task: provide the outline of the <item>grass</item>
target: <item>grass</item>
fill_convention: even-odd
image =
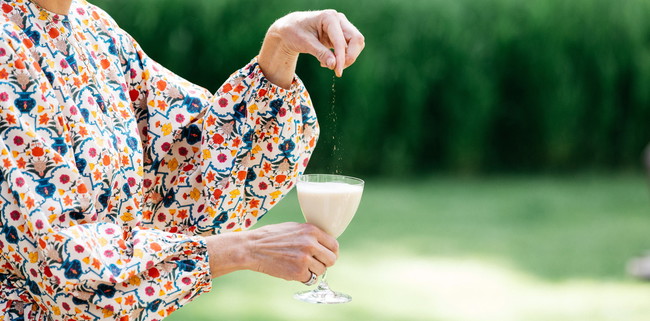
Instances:
[[[480,179],[460,179],[437,177],[409,182],[369,180],[359,212],[346,232],[340,237],[341,257],[329,274],[332,287],[353,295],[353,303],[337,306],[316,306],[293,301],[292,292],[304,290],[304,286],[296,282],[287,282],[251,272],[238,272],[214,280],[214,290],[174,314],[169,320],[430,320],[462,321],[495,320],[540,321],[544,320],[563,321],[647,320],[650,310],[650,285],[632,279],[625,274],[625,263],[632,257],[650,248],[650,216],[650,192],[641,176],[600,176],[567,177],[499,177]],[[263,219],[264,224],[302,220],[295,195],[291,194]]]

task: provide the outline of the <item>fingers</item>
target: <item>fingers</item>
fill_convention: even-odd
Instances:
[[[354,25],[341,13],[331,9],[314,12],[294,12],[279,19],[270,27],[260,52],[260,61],[267,73],[271,73],[272,66],[282,65],[282,61],[276,63],[272,61],[266,63],[268,57],[284,57],[288,54],[294,61],[299,53],[308,53],[316,57],[322,66],[334,70],[337,76],[342,76],[343,70],[354,63],[364,47],[364,37]],[[279,51],[283,54],[272,54]]]
[[[347,47],[345,59],[345,68],[353,64],[365,46],[365,41],[364,37],[354,25],[348,21],[344,14],[339,13],[340,17],[341,25],[344,35],[348,45]]]
[[[338,13],[328,14],[325,19],[326,30],[329,40],[333,47],[336,61],[335,74],[341,78],[345,63],[347,42],[346,41],[341,24],[340,17]]]
[[[249,238],[251,242],[247,257],[250,263],[247,268],[288,280],[294,280],[303,282],[309,278],[312,272],[318,275],[323,274],[327,267],[334,265],[338,256],[338,241],[315,226],[310,224],[288,223],[269,225],[256,230],[248,231]]]
[[[317,227],[311,224],[307,223],[305,225],[312,229],[313,229],[313,234],[320,245],[324,248],[321,251],[334,254],[334,259],[338,258],[339,245],[337,240]]]
[[[316,38],[311,38],[308,40],[310,44],[308,48],[308,53],[312,55],[318,59],[322,67],[333,69],[336,67],[336,60],[332,51],[323,44]]]
[[[313,273],[319,276],[325,273],[326,269],[334,265],[338,256],[338,243],[335,239],[316,227],[310,224],[303,224],[307,232],[314,237],[315,242],[307,244],[306,248],[302,251],[309,257],[305,265],[306,269],[307,281]]]

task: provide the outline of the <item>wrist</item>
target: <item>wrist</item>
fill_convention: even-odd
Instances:
[[[284,40],[283,31],[283,27],[278,23],[274,23],[267,32],[258,57],[258,62],[264,76],[271,82],[288,90],[293,80],[299,52],[290,49]]]
[[[244,231],[239,233],[232,233],[216,235],[205,237],[208,250],[210,269],[212,278],[218,277],[239,270],[250,269],[249,250],[249,242]]]

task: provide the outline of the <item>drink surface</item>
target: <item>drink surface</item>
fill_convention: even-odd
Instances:
[[[302,212],[307,222],[313,224],[332,236],[336,238],[341,235],[348,225],[356,212],[359,205],[363,190],[363,186],[337,182],[298,182],[297,187],[298,197]]]

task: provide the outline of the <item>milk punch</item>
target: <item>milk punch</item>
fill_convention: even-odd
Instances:
[[[310,174],[302,175],[298,180],[297,187],[298,200],[303,214],[307,222],[316,226],[337,239],[347,227],[358,209],[364,188],[364,180],[348,176],[328,174]],[[295,298],[304,302],[322,304],[331,304],[346,303],[351,301],[351,297],[343,293],[332,291],[327,283],[325,273],[315,289],[294,294]],[[312,278],[306,284],[310,285],[316,276],[312,271]]]
[[[343,182],[306,182],[302,181],[297,184],[297,192],[302,212],[307,222],[312,224],[320,228],[333,237],[337,238],[341,235],[348,225],[356,212],[360,202],[363,191],[363,185],[355,185]]]

